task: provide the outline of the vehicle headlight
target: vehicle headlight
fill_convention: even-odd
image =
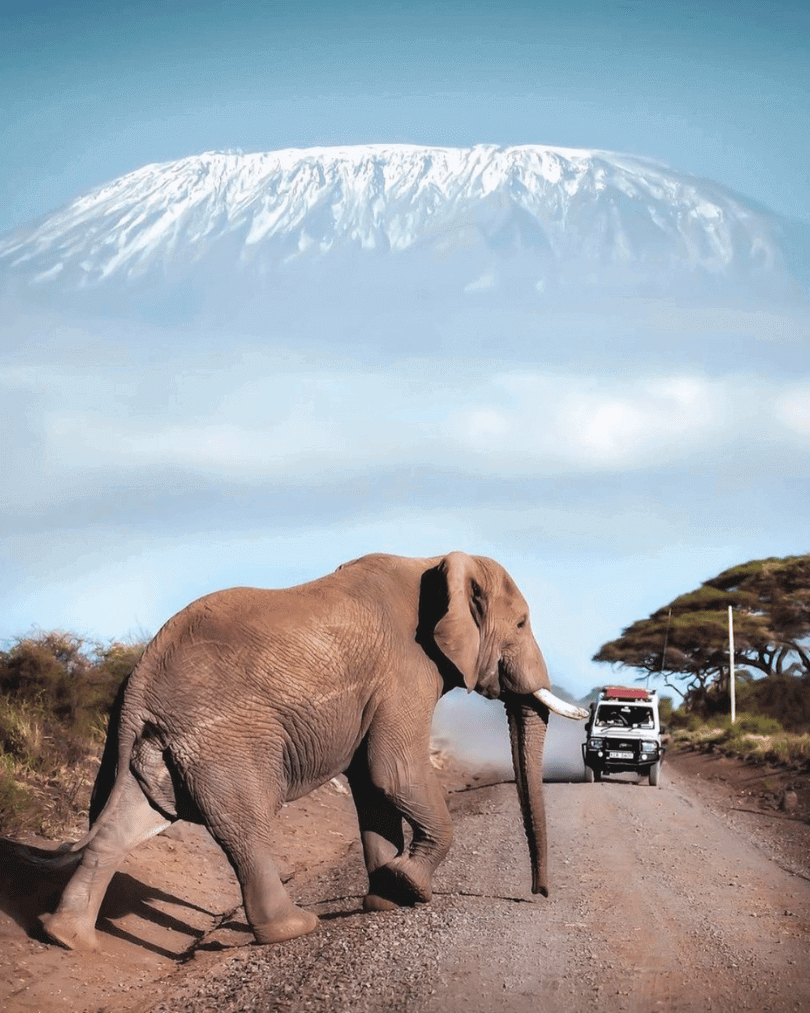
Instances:
[[[590,738],[588,741],[588,748],[599,749],[603,747],[604,741],[602,738]]]
[[[652,752],[656,751],[658,747],[658,743],[654,741],[642,741],[641,746],[642,750]]]

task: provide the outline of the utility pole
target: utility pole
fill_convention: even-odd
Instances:
[[[731,723],[734,724],[736,720],[735,681],[734,652],[734,634],[733,627],[732,606],[728,605],[728,612],[729,636],[729,679],[730,695],[731,717]]]

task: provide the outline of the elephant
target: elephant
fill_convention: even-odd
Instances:
[[[328,576],[288,589],[231,588],[199,598],[168,620],[153,639],[118,695],[91,800],[89,833],[67,848],[77,864],[54,913],[41,916],[49,939],[71,949],[97,948],[96,920],[107,886],[119,865],[134,848],[180,819],[204,824],[223,849],[240,882],[247,920],[258,943],[277,943],[315,930],[318,916],[295,905],[284,888],[271,853],[271,830],[280,807],[343,773],[348,781],[356,809],[368,880],[364,911],[379,911],[431,901],[432,876],[452,845],[452,827],[443,791],[429,759],[432,714],[440,697],[457,686],[503,701],[508,717],[516,782],[532,865],[532,893],[548,896],[547,849],[542,782],[542,756],[549,709],[578,720],[587,714],[552,694],[546,666],[531,630],[527,603],[509,574],[494,560],[455,551],[440,558],[410,558],[375,553],[344,564]],[[407,846],[403,823],[412,829]]]

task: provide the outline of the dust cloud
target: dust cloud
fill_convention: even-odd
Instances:
[[[452,754],[457,760],[474,770],[481,769],[502,773],[506,779],[514,777],[506,716],[501,702],[487,700],[475,695],[467,695],[461,690],[456,690],[441,699],[434,715],[432,744],[435,749]],[[585,737],[583,721],[573,721],[551,713],[546,741],[544,760],[544,780],[565,782],[584,781],[584,767],[581,750],[581,745]]]

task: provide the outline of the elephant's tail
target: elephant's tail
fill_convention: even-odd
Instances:
[[[89,822],[92,830],[98,818],[111,796],[117,775],[119,764],[121,717],[125,692],[130,679],[126,677],[120,685],[111,709],[108,725],[107,736],[99,768],[91,795],[89,810]]]
[[[52,851],[16,842],[3,842],[4,850],[10,852],[14,857],[28,865],[34,866],[48,870],[55,870],[77,866],[81,858],[81,849],[74,849],[74,842],[65,842]]]
[[[124,734],[121,721],[124,699],[129,681],[129,676],[120,686],[111,709],[106,740],[99,768],[91,795],[89,810],[89,831],[77,841],[63,843],[54,852],[29,858],[33,863],[59,868],[78,863],[85,848],[92,841],[99,829],[99,817],[106,807],[115,802],[117,796],[123,789],[123,779],[118,776],[122,770],[127,769],[136,736],[130,729]]]
[[[139,729],[122,722],[123,704],[133,675],[129,675],[122,683],[116,695],[110,714],[106,740],[99,769],[91,795],[89,810],[89,830],[81,839],[68,847],[71,852],[81,852],[95,836],[99,828],[99,819],[104,811],[115,806],[125,787],[125,775],[129,770],[131,757]]]
[[[107,736],[98,773],[92,791],[89,812],[90,830],[76,842],[66,841],[53,850],[48,850],[13,842],[5,842],[16,858],[30,865],[52,870],[65,868],[77,865],[81,859],[83,850],[96,835],[98,817],[113,797],[119,765],[119,754],[121,750],[121,716],[124,696],[128,679],[125,679],[118,691],[110,713]],[[132,741],[122,747],[131,751]]]

